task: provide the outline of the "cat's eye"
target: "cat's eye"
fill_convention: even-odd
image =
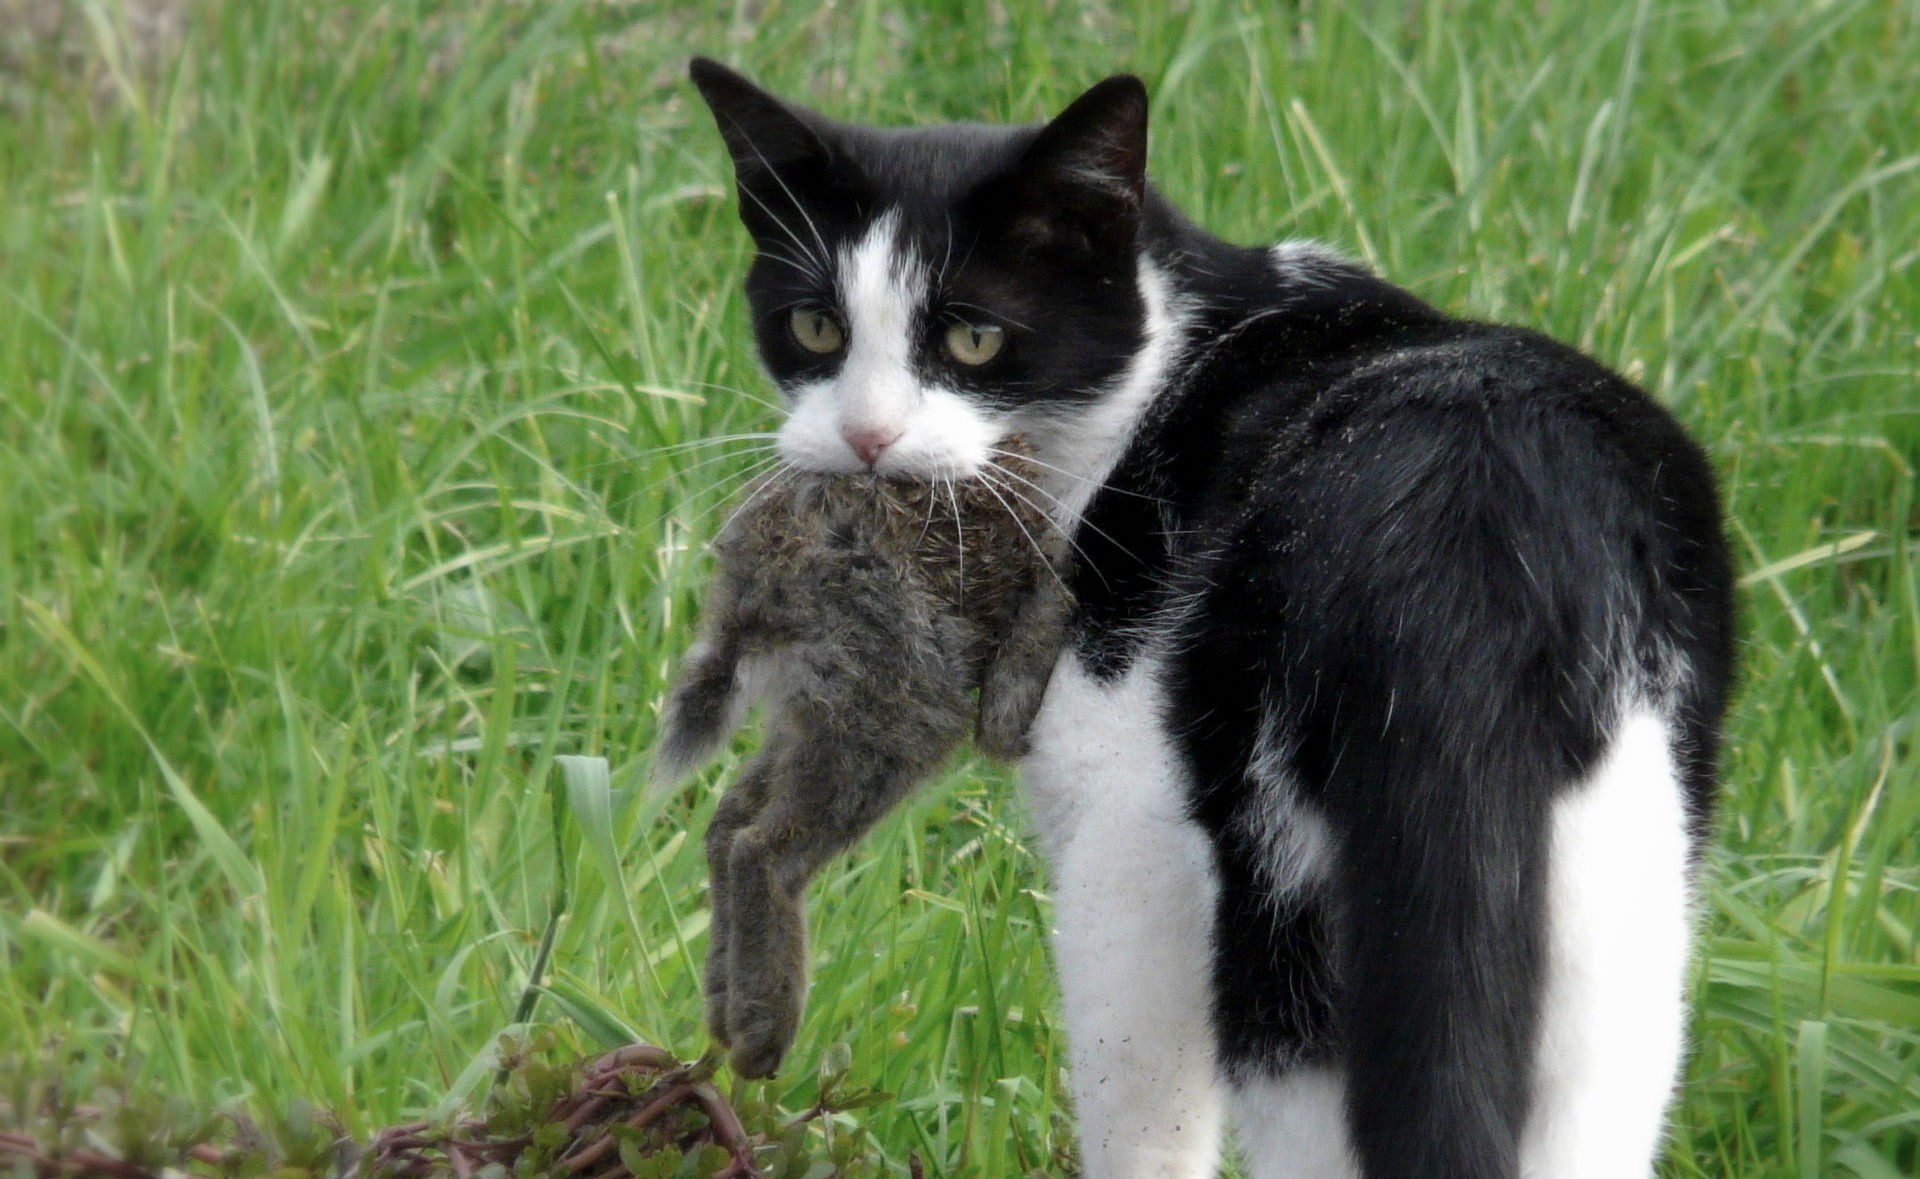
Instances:
[[[831,314],[821,309],[812,307],[799,307],[790,312],[789,327],[795,340],[806,350],[818,354],[829,354],[839,351],[845,343],[845,331],[837,319]]]
[[[948,327],[945,337],[945,345],[948,352],[956,361],[969,366],[983,365],[998,355],[1004,345],[1004,332],[1000,327],[992,325],[978,325],[956,321]]]

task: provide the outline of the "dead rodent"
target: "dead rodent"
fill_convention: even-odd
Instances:
[[[1032,462],[1017,451],[970,480],[933,484],[789,472],[754,484],[714,545],[718,561],[696,640],[667,699],[655,773],[676,779],[708,758],[757,700],[765,709],[763,745],[722,800],[707,834],[713,913],[706,973],[709,1025],[743,1076],[771,1076],[791,1042],[804,1004],[806,967],[803,889],[817,870],[939,769],[972,729],[983,753],[1016,757],[1059,653],[1070,608],[1058,528],[1034,503]]]

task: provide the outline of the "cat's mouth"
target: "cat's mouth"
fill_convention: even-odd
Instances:
[[[975,478],[1004,444],[1007,432],[988,412],[953,393],[935,389],[921,391],[905,408],[889,408],[884,412],[851,412],[832,384],[824,383],[795,395],[791,414],[779,430],[779,450],[785,461],[802,470],[830,474],[870,474],[905,481],[942,482]]]

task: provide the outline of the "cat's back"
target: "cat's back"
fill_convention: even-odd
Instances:
[[[1648,394],[1585,354],[1535,331],[1450,317],[1355,265],[1327,262],[1305,283],[1276,282],[1264,306],[1257,304],[1195,351],[1161,408],[1134,442],[1131,474],[1153,480],[1204,528],[1313,515],[1384,521],[1422,501],[1445,513],[1534,513],[1536,526],[1608,534],[1645,526],[1687,538],[1692,548],[1718,551],[1719,515],[1711,463],[1673,417]]]
[[[1509,683],[1535,665],[1581,679],[1582,715],[1595,715],[1629,678],[1666,679],[1676,649],[1713,701],[1723,698],[1732,658],[1731,581],[1711,463],[1671,415],[1646,393],[1581,352],[1529,330],[1451,318],[1358,268],[1343,268],[1327,281],[1286,289],[1199,348],[1130,446],[1107,490],[1094,499],[1078,541],[1098,555],[1099,570],[1077,580],[1101,665],[1120,669],[1145,648],[1168,601],[1193,600],[1170,643],[1194,696],[1194,716],[1276,692],[1340,708],[1309,681],[1348,676],[1347,710],[1356,684],[1420,679],[1461,684]],[[1246,675],[1221,675],[1223,660],[1252,647],[1268,654],[1240,661]]]

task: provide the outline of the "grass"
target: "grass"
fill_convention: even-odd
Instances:
[[[1112,69],[1139,71],[1154,91],[1156,180],[1205,225],[1245,241],[1316,235],[1357,253],[1441,305],[1562,335],[1646,383],[1690,424],[1720,464],[1745,577],[1744,687],[1732,717],[1722,827],[1704,900],[1692,1060],[1665,1175],[1895,1177],[1920,1172],[1920,521],[1914,467],[1920,459],[1920,9],[1890,0],[1650,0],[1632,5],[1053,4],[745,5],[710,16],[674,3],[382,3],[210,3],[174,47],[141,55],[112,5],[82,4],[74,56],[24,49],[0,79],[0,1061],[0,1102],[47,1075],[271,1111],[310,1101],[362,1135],[473,1093],[516,1006],[564,866],[570,888],[537,1018],[580,1052],[631,1034],[697,1054],[705,915],[699,836],[726,770],[671,798],[641,789],[661,686],[696,598],[700,547],[749,449],[686,444],[770,427],[736,288],[746,258],[719,142],[682,77],[687,53],[719,53],[784,91],[851,119],[1039,118]],[[969,764],[887,824],[816,886],[814,1003],[789,1073],[767,1095],[805,1109],[822,1059],[899,1099],[857,1112],[897,1174],[914,1151],[940,1176],[1060,1173],[1070,1155],[1061,1038],[1044,942],[1050,903],[1008,779]],[[612,776],[568,785],[557,755],[605,757]]]

